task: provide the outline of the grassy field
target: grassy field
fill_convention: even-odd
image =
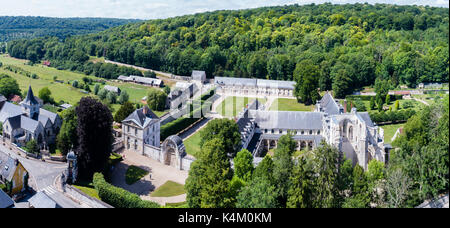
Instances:
[[[248,104],[254,101],[256,98],[229,96],[217,107],[217,113],[225,117],[234,117],[238,115],[243,109]],[[266,103],[266,99],[262,98],[257,98],[259,100],[262,104]]]
[[[27,60],[22,60],[9,57],[5,55],[0,55],[0,61],[4,64],[0,69],[0,73],[5,73],[16,79],[22,91],[26,91],[31,84],[36,96],[39,90],[45,87],[48,87],[52,93],[52,97],[58,102],[62,100],[73,105],[77,103],[82,97],[92,95],[94,94],[84,94],[78,89],[74,88],[66,82],[77,80],[81,83],[84,76],[95,80],[102,79],[96,77],[64,70],[57,70],[56,68],[48,67],[38,64],[31,66],[26,64]],[[147,86],[130,83],[126,83],[110,80],[106,84],[119,87],[122,91],[126,91],[129,95],[131,102],[139,103],[143,97],[147,96],[149,89]],[[31,73],[35,73],[38,77],[37,79],[32,79],[21,74],[12,72],[5,69],[5,65],[11,65],[22,69]],[[64,83],[60,83],[53,81],[56,75],[57,80],[64,81]],[[121,105],[117,105],[117,104],[112,107],[117,111]],[[164,114],[166,112],[155,112],[155,114],[160,115]],[[94,91],[94,85],[91,85],[91,90]]]
[[[392,141],[391,140],[398,128],[402,127],[406,124],[404,123],[400,123],[402,124],[393,124],[380,126],[384,131],[384,139],[385,143],[392,143]]]
[[[200,135],[202,130],[200,130],[185,140],[184,140],[183,144],[184,143],[186,149],[186,153],[195,157],[197,157],[197,156],[201,149],[199,144],[200,144],[201,139]]]
[[[154,191],[151,195],[153,197],[169,197],[181,195],[185,193],[184,186],[184,185],[172,181],[168,181],[162,185]]]
[[[141,168],[132,165],[131,167],[130,165],[126,172],[125,177],[126,183],[129,185],[131,185],[138,181],[149,173],[149,172]]]
[[[274,111],[313,111],[314,109],[314,105],[310,105],[308,106],[304,104],[300,103],[298,103],[296,99],[281,98],[277,98],[272,104],[269,110]]]

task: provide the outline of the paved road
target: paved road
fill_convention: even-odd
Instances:
[[[32,182],[34,182],[29,185],[33,186],[36,192],[44,191],[59,205],[64,208],[76,208],[80,207],[80,205],[64,195],[61,192],[57,191],[54,185],[56,179],[63,171],[67,166],[64,164],[55,164],[32,159],[28,159],[18,155],[7,148],[0,143],[0,153],[8,154],[12,157],[18,159],[25,168],[29,172]]]

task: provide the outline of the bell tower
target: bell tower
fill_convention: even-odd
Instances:
[[[20,103],[24,112],[25,112],[28,117],[34,119],[38,117],[39,115],[40,104],[39,103],[34,96],[31,86],[30,84],[27,94],[26,99]]]

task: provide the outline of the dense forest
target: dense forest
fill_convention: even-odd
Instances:
[[[107,29],[121,25],[139,21],[140,20],[126,19],[98,18],[60,18],[42,17],[20,16],[0,16],[0,42],[4,42],[24,38],[31,38],[49,36],[55,36],[61,39],[69,36],[100,32]]]
[[[217,11],[123,25],[99,33],[67,38],[62,42],[55,38],[42,38],[31,40],[10,42],[8,50],[11,56],[33,60],[56,60],[55,65],[88,73],[93,66],[84,67],[87,56],[97,56],[120,62],[168,72],[180,75],[190,75],[192,70],[206,70],[208,77],[219,76],[248,77],[288,80],[297,80],[299,86],[307,82],[309,88],[319,88],[323,90],[333,90],[338,98],[342,97],[366,86],[374,85],[375,79],[387,80],[394,87],[404,84],[414,87],[421,82],[448,82],[449,68],[449,14],[448,9],[424,6],[402,6],[383,4],[355,4],[335,5],[328,3],[319,5],[296,5],[229,11]]]

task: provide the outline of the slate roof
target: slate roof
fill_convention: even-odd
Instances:
[[[104,88],[106,90],[117,93],[120,93],[120,89],[117,87],[109,85],[105,85]]]
[[[123,122],[127,122],[131,121],[135,123],[142,128],[145,128],[148,124],[154,120],[159,120],[159,117],[151,111],[148,107],[149,106],[144,106],[143,108],[136,110],[126,118]]]
[[[295,87],[296,82],[292,81],[269,80],[263,79],[242,78],[228,77],[215,77],[215,83],[221,85],[234,86],[238,86],[257,87],[262,88],[283,89],[288,89],[293,90]]]
[[[40,103],[36,100],[32,90],[31,86],[30,84],[29,89],[27,95],[25,99],[22,103],[29,105],[35,105]]]
[[[52,123],[53,125],[58,117],[58,114],[51,112],[47,110],[41,108],[39,112],[41,117],[41,115],[43,115],[49,118]]]
[[[14,202],[4,191],[0,189],[0,208],[9,208],[13,206],[14,206]]]
[[[191,76],[193,80],[195,80],[202,81],[206,79],[206,75],[205,71],[201,71],[193,70]]]
[[[242,78],[224,77],[215,77],[215,84],[231,86],[239,86],[256,87],[257,83],[257,79],[246,78]]]
[[[270,129],[303,130],[318,130],[322,129],[322,123],[323,113],[317,112],[308,112],[286,111],[267,111],[253,110],[249,110],[249,117],[254,119],[258,126],[262,129]]]
[[[367,125],[367,126],[372,127],[374,127],[375,126],[370,117],[369,113],[367,112],[358,112],[357,115],[359,115]]]
[[[340,114],[340,108],[339,106],[332,96],[327,92],[322,98],[319,103],[320,107],[320,111],[324,112],[330,115],[333,115]]]
[[[17,116],[24,114],[24,112],[20,106],[7,102],[5,102],[5,103],[0,111],[0,120],[3,124],[8,118],[12,117]]]
[[[287,89],[294,90],[295,88],[296,82],[292,81],[286,81],[274,80],[270,80],[258,79],[257,82],[257,86],[263,88],[282,89]]]
[[[48,196],[45,192],[42,191],[37,193],[32,197],[29,200],[30,205],[31,205],[35,208],[56,208],[60,206]]]
[[[3,153],[0,153],[0,176],[9,181],[11,181],[17,167],[15,164],[15,159],[14,159],[7,155]]]

